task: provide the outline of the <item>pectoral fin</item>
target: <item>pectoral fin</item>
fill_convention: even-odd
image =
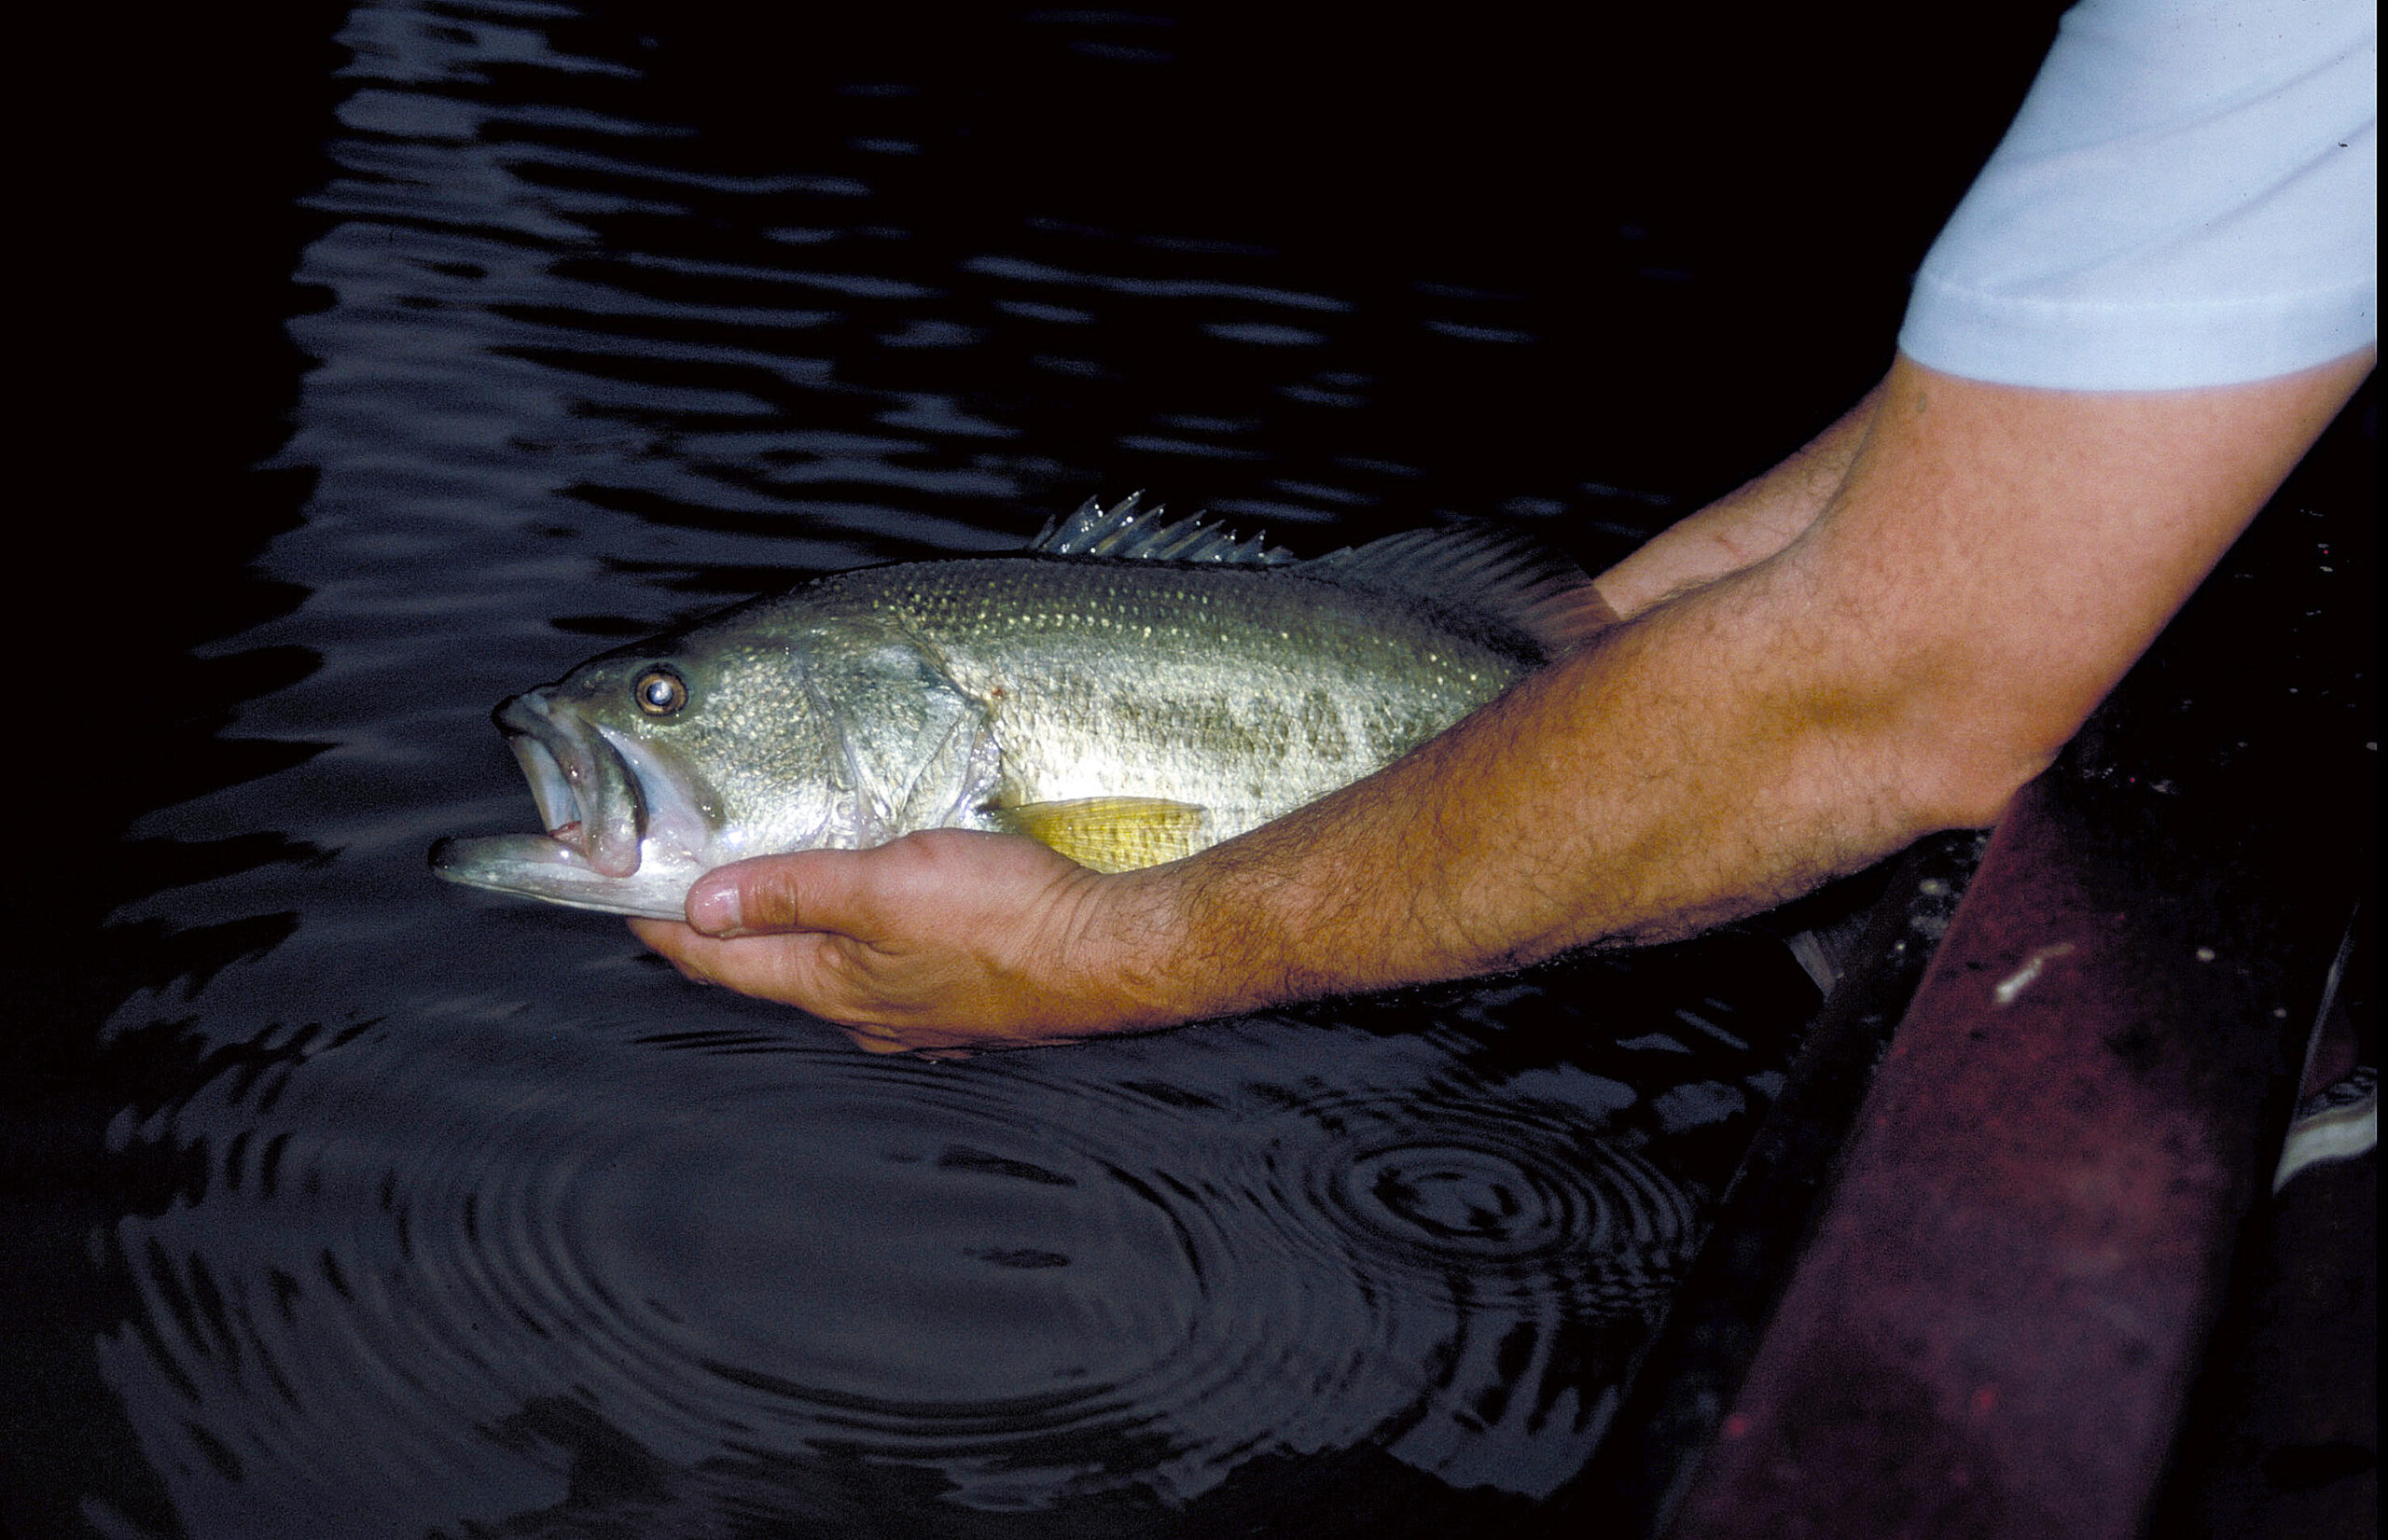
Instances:
[[[996,811],[995,821],[1007,831],[1025,835],[1097,871],[1116,872],[1161,864],[1186,856],[1209,844],[1207,810],[1200,806],[1157,798],[1100,797],[1022,805]]]

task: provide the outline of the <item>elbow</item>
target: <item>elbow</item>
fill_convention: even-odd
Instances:
[[[1969,649],[1896,652],[1857,687],[1818,692],[1808,697],[1809,720],[1840,741],[1843,784],[1870,794],[1882,836],[1904,841],[1943,829],[1985,827],[1997,823],[2017,793],[2051,765],[2105,692],[2090,682],[2051,670],[2018,667],[2012,659],[1985,659]]]
[[[1998,701],[1995,692],[1982,692],[1942,709],[1907,713],[1895,752],[1904,812],[1916,836],[1944,828],[1985,827],[1997,823],[2017,793],[2050,767],[2087,717],[2088,709],[2071,701]]]
[[[1986,827],[1997,823],[2017,793],[2053,762],[2056,751],[2034,752],[2003,746],[1970,752],[1952,752],[1945,747],[1922,765],[1913,781],[1917,794],[1910,809],[1917,835],[1940,829]]]

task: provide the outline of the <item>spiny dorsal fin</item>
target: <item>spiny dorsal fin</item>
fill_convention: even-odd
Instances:
[[[1172,524],[1164,522],[1165,506],[1143,504],[1140,491],[1105,510],[1091,497],[1066,520],[1051,520],[1027,548],[1033,554],[1249,564],[1283,564],[1296,560],[1288,550],[1267,546],[1265,534],[1243,540],[1221,529],[1201,523],[1199,515]]]
[[[1446,609],[1478,613],[1523,633],[1550,656],[1571,649],[1617,623],[1617,617],[1578,567],[1523,534],[1486,525],[1465,523],[1406,532],[1303,562],[1304,575],[1332,582],[1416,597]]]
[[[1119,872],[1180,859],[1209,844],[1207,811],[1199,806],[1164,799],[1127,797],[1100,797],[1060,801],[1026,804],[993,811],[993,821],[1006,831],[1025,835],[1099,872]]]

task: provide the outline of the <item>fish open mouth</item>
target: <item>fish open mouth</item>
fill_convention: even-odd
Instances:
[[[661,919],[683,919],[686,895],[694,880],[724,859],[711,811],[719,805],[701,781],[669,754],[590,718],[543,687],[503,701],[493,716],[523,770],[546,832],[450,838],[436,842],[429,854],[433,872],[447,881],[593,910]]]
[[[607,739],[556,706],[540,689],[501,702],[493,716],[523,770],[548,837],[607,877],[629,877],[639,869],[647,814],[637,778]]]

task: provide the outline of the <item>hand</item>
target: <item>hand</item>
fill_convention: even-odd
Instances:
[[[1175,1019],[1141,997],[1133,936],[1151,927],[1123,923],[1130,911],[1151,912],[1131,899],[1132,880],[1097,874],[1022,838],[949,829],[921,832],[869,850],[804,852],[738,862],[706,874],[689,891],[687,923],[632,919],[632,931],[689,978],[798,1006],[844,1026],[861,1047],[882,1052],[1060,1042],[1128,1027],[1166,1025]]]

